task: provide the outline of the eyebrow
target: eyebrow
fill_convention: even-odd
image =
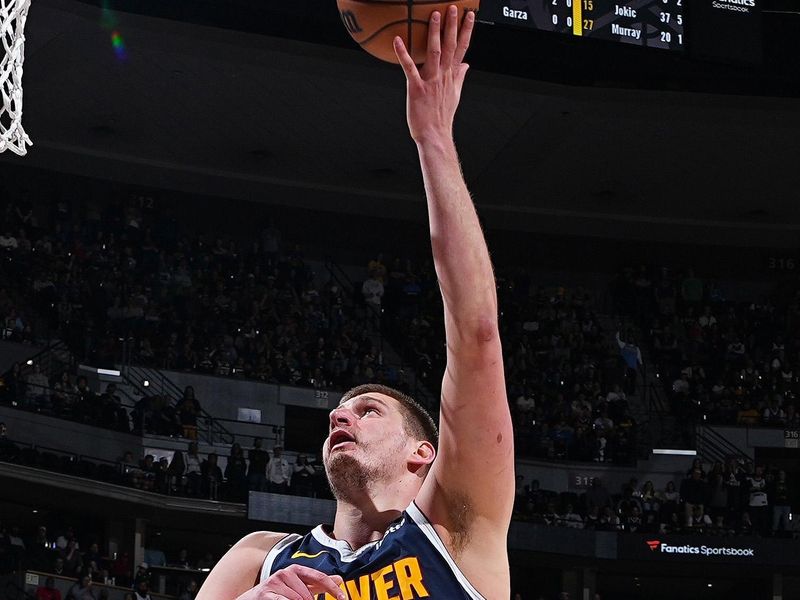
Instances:
[[[373,396],[366,395],[362,396],[359,396],[354,399],[361,400],[370,400],[378,403],[382,405],[387,408],[389,405],[385,401]],[[341,401],[338,405],[340,407],[345,403]],[[355,398],[351,398],[344,402],[349,402]]]

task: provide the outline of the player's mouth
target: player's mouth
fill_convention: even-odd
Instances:
[[[342,429],[336,429],[330,433],[329,440],[329,447],[330,451],[355,447],[355,437],[350,433]]]

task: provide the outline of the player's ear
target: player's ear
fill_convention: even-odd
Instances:
[[[417,467],[423,467],[431,464],[435,458],[436,454],[436,450],[430,442],[426,441],[421,441],[416,444],[415,449],[411,457],[409,462]]]

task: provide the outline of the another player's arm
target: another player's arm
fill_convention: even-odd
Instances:
[[[395,45],[408,81],[408,119],[412,137],[417,144],[427,197],[433,255],[445,309],[447,365],[442,387],[439,454],[417,500],[432,520],[451,533],[452,547],[470,543],[471,537],[478,544],[501,545],[498,550],[505,556],[505,537],[513,507],[514,485],[513,429],[505,389],[503,362],[497,319],[498,311],[495,281],[491,261],[478,218],[462,174],[452,135],[452,124],[468,66],[463,63],[475,18],[469,14],[459,32],[452,7],[440,41],[439,21],[431,20],[426,64],[418,71],[400,42]]]

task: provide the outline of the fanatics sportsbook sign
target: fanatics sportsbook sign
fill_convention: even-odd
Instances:
[[[683,554],[688,555],[711,556],[750,557],[755,557],[755,549],[751,547],[746,548],[722,546],[712,546],[704,545],[696,546],[687,544],[685,545],[674,545],[656,540],[646,540],[645,542],[648,547],[653,552],[668,554]]]
[[[708,563],[791,565],[800,565],[800,555],[797,551],[796,542],[791,540],[747,537],[732,537],[700,535],[695,536],[683,535],[660,536],[651,534],[647,536],[638,534],[620,534],[618,538],[617,551],[619,559],[658,561],[692,562],[697,564]]]

